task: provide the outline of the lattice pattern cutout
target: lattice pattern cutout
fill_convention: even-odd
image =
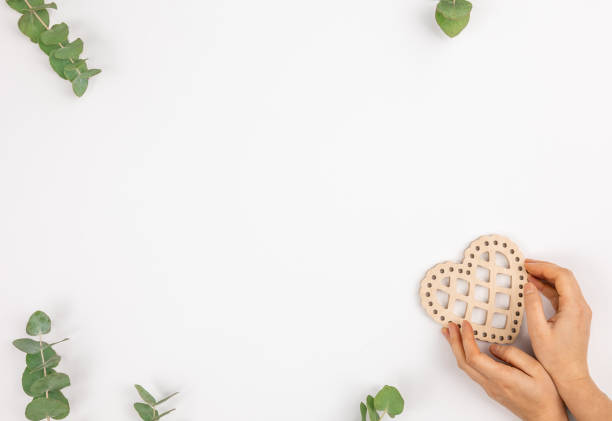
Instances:
[[[500,343],[512,343],[517,337],[521,327],[524,310],[524,296],[523,289],[528,277],[524,268],[524,257],[516,245],[507,238],[497,235],[480,236],[465,250],[463,263],[447,262],[439,263],[428,271],[421,283],[420,292],[421,304],[433,319],[445,327],[451,321],[460,325],[463,320],[468,320],[472,324],[476,338],[489,342]]]

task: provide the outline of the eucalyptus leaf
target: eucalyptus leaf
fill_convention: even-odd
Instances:
[[[102,72],[101,71],[100,69],[90,69],[83,72],[83,75],[89,78],[90,78]]]
[[[78,75],[72,82],[73,92],[79,97],[80,97],[84,94],[87,89],[88,85],[88,79],[86,76]]]
[[[60,355],[56,355],[49,358],[50,359],[45,359],[44,363],[41,362],[39,365],[28,367],[31,372],[47,369],[56,367],[59,363],[61,359]]]
[[[138,393],[143,400],[144,401],[151,406],[155,406],[156,402],[156,399],[145,389],[141,386],[137,384],[136,383],[135,387]]]
[[[454,37],[458,35],[467,25],[471,16],[468,15],[462,18],[456,19],[449,19],[445,17],[440,12],[436,11],[435,17],[438,24],[443,31],[450,37]]]
[[[134,406],[135,409],[138,413],[140,417],[143,421],[154,421],[155,417],[155,410],[150,406],[144,403],[135,403]]]
[[[69,415],[69,411],[70,407],[67,398],[63,395],[61,391],[50,391],[48,394],[49,399],[51,399],[59,401],[65,404],[68,408],[68,412],[63,416],[59,415],[53,418],[57,420],[65,418]]]
[[[67,76],[65,74],[65,70],[66,66],[70,65],[72,61],[68,60],[64,60],[56,58],[54,54],[50,54],[49,57],[50,64],[52,68],[58,75],[64,79],[68,80]]]
[[[35,12],[27,12],[20,18],[18,22],[18,26],[21,31],[24,35],[28,36],[32,42],[37,43],[39,42],[40,36],[46,29],[45,25],[49,25],[49,15],[47,10],[42,10]],[[44,26],[42,22],[44,22]]]
[[[404,408],[404,401],[398,390],[394,387],[386,385],[378,392],[374,399],[374,406],[376,410],[386,412],[389,416],[393,418],[397,415],[401,414]]]
[[[70,410],[68,405],[59,400],[44,397],[40,397],[34,399],[26,408],[25,414],[28,419],[32,421],[39,421],[50,417],[56,419],[60,419],[64,418],[68,415]]]
[[[41,40],[38,44],[40,48],[47,56],[51,56],[54,51],[60,48],[58,44],[52,45],[50,45],[44,44]]]
[[[28,396],[37,397],[41,396],[36,394],[32,393],[31,388],[32,384],[44,376],[44,372],[41,370],[33,372],[26,368],[22,375],[22,387],[24,391]],[[48,369],[47,372],[48,375],[56,372],[52,369]]]
[[[68,80],[73,81],[80,75],[87,71],[87,66],[85,60],[74,60],[68,64],[64,68],[64,75]]]
[[[178,395],[179,392],[176,392],[164,398],[159,401],[158,401],[153,405],[156,406],[157,406],[167,401],[173,397],[177,395]]]
[[[12,8],[17,11],[21,13],[23,13],[28,10],[30,9],[25,1],[26,0],[7,0],[7,4]],[[30,0],[29,2],[31,6],[35,7],[43,4],[45,0]]]
[[[379,415],[375,409],[374,402],[374,398],[370,395],[368,395],[366,399],[366,404],[369,414],[370,421],[379,421],[380,418]]]
[[[83,41],[78,37],[76,40],[56,50],[54,54],[56,58],[61,59],[77,59],[80,54],[82,53],[83,49]]]
[[[57,9],[57,7],[56,3],[52,2],[53,3],[38,5],[40,6],[34,6],[30,9],[37,11],[51,8],[52,9]]]
[[[30,389],[34,395],[38,395],[48,391],[53,391],[60,390],[66,387],[70,386],[70,380],[69,376],[63,373],[53,373],[43,377],[33,383]]]
[[[33,340],[29,338],[16,339],[18,340],[13,341],[13,345],[18,349],[28,354],[35,354],[40,353],[41,349],[41,342]],[[47,345],[44,341],[42,344]]]
[[[367,406],[362,402],[361,401],[360,405],[361,421],[366,421],[367,411]]]
[[[50,29],[45,31],[41,34],[40,41],[45,44],[50,45],[54,45],[59,48],[58,44],[66,42],[69,34],[69,29],[66,23],[62,23],[53,25]]]
[[[472,3],[466,0],[441,0],[438,4],[436,10],[442,14],[445,18],[450,19],[458,19],[463,18],[469,15],[472,9]]]
[[[43,335],[49,333],[51,328],[51,321],[48,315],[41,311],[37,311],[30,316],[26,327],[26,331],[29,335],[34,336]],[[47,24],[48,22],[48,14],[47,16]]]
[[[156,415],[155,420],[158,420],[163,417],[175,411],[177,409],[172,409],[170,410],[165,412],[159,415]]]

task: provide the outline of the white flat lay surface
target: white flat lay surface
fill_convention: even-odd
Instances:
[[[471,23],[456,39],[448,39],[434,23],[435,1],[259,0],[150,1],[146,2],[59,0],[51,22],[67,21],[74,36],[82,36],[90,66],[104,69],[81,100],[49,68],[45,56],[17,30],[18,13],[0,4],[0,340],[0,393],[4,420],[21,420],[28,400],[20,386],[24,357],[9,342],[25,335],[25,323],[33,310],[44,309],[54,321],[51,339],[72,338],[56,348],[63,358],[59,368],[71,376],[72,386],[65,390],[73,410],[68,420],[135,420],[133,383],[141,383],[158,395],[180,390],[173,402],[178,410],[166,420],[357,421],[359,402],[385,384],[397,385],[407,404],[399,420],[512,420],[516,417],[493,401],[459,369],[438,327],[419,306],[418,287],[423,274],[438,261],[460,259],[464,248],[479,235],[495,232],[512,238],[528,257],[548,259],[573,269],[594,312],[590,352],[591,374],[602,388],[612,394],[611,366],[612,228],[610,97],[612,92],[609,22],[612,2],[475,0]],[[515,344],[529,351],[527,328]]]

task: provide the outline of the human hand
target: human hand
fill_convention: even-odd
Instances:
[[[582,294],[577,282],[572,272],[551,263],[532,260],[525,260],[525,267],[529,275],[529,281],[525,286],[525,301],[526,313],[531,341],[536,356],[558,385],[561,384],[589,379],[589,374],[587,362],[587,353],[592,313]],[[543,311],[541,298],[538,290],[542,292],[550,301],[556,312],[554,316],[547,321]]]
[[[525,307],[531,341],[536,356],[551,376],[560,395],[578,421],[597,421],[605,419],[612,419],[612,401],[596,385],[589,375],[587,360],[587,353],[592,313],[581,292],[573,273],[552,263],[530,260],[526,260],[525,265],[530,281],[525,285]],[[543,311],[541,298],[538,289],[548,298],[556,311],[553,317],[547,320]]]
[[[471,324],[464,320],[461,329],[455,324],[450,322],[448,328],[443,328],[442,332],[449,343],[456,358],[458,366],[475,381],[480,384],[490,397],[509,409],[523,420],[532,421],[544,420],[548,421],[567,420],[565,408],[552,380],[540,363],[532,357],[515,347],[492,344],[489,348],[493,355],[509,364],[499,363],[485,354],[481,353],[475,341]]]

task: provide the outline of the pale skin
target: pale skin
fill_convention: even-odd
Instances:
[[[565,405],[578,421],[612,420],[612,401],[598,388],[590,377],[587,361],[587,354],[591,317],[591,310],[584,299],[574,275],[568,270],[551,263],[526,259],[525,267],[529,274],[529,281],[525,286],[525,305],[530,337],[536,359],[513,346],[491,345],[489,349],[493,355],[504,362],[499,362],[479,351],[474,338],[472,325],[465,320],[460,328],[452,323],[441,331],[450,345],[459,367],[484,388],[489,396],[526,421],[548,421],[567,420]],[[556,311],[555,315],[547,320],[544,314],[540,292],[549,300]]]

